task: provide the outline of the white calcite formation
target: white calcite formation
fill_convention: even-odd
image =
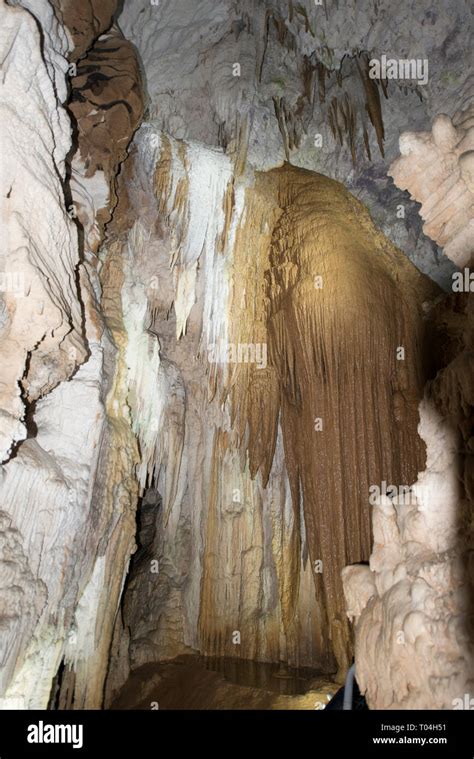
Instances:
[[[86,356],[82,311],[76,279],[79,256],[76,227],[68,217],[64,199],[65,157],[71,146],[70,122],[57,97],[66,98],[66,42],[47,3],[36,5],[50,25],[43,59],[40,35],[34,16],[22,9],[0,4],[3,82],[1,114],[2,148],[1,196],[2,220],[5,231],[2,267],[5,284],[2,294],[4,320],[2,334],[2,457],[7,462],[15,442],[27,437],[25,414],[34,401],[40,409],[43,396],[56,387],[56,395],[63,392],[59,383],[70,377]],[[64,611],[59,610],[72,576],[63,560],[70,552],[69,531],[74,521],[67,474],[56,456],[57,444],[41,446],[38,440],[26,440],[14,458],[2,467],[2,569],[10,569],[6,576],[2,572],[2,695],[22,697],[27,705],[46,705],[51,687],[51,678],[58,666],[58,642],[64,634]],[[42,616],[46,623],[37,639],[32,642]],[[72,424],[64,408],[63,426]],[[38,646],[46,648],[51,649],[38,655]],[[67,551],[62,557],[61,542]],[[73,476],[82,478],[80,469]],[[82,484],[87,488],[87,475]]]
[[[398,187],[408,190],[413,198],[421,204],[420,214],[424,221],[423,232],[444,248],[444,253],[460,267],[472,264],[474,249],[474,78],[469,77],[461,91],[459,107],[452,118],[442,112],[434,119],[431,132],[404,132],[400,138],[400,156],[391,166],[389,172]]]
[[[46,60],[41,53],[39,32],[34,18],[22,8],[11,8],[1,2],[1,63],[2,67],[1,138],[2,157],[1,184],[1,218],[4,231],[1,255],[1,314],[2,372],[0,390],[0,455],[2,462],[8,458],[16,444],[27,436],[25,421],[26,404],[31,404],[71,374],[87,354],[82,333],[82,316],[76,281],[79,254],[76,229],[66,211],[62,184],[65,177],[65,159],[71,144],[69,120],[57,97],[66,97],[65,74],[67,63],[60,55],[65,49],[64,35],[54,22],[45,44],[50,56]]]
[[[355,653],[357,682],[372,709],[451,709],[463,701],[465,693],[472,693],[474,682],[472,647],[469,638],[469,615],[471,578],[465,558],[466,540],[462,533],[463,521],[458,457],[459,439],[457,430],[441,416],[431,403],[426,400],[420,406],[420,435],[427,444],[427,466],[408,496],[392,499],[383,495],[373,507],[373,523],[374,543],[369,566],[350,566],[343,570],[343,577],[348,615],[355,625],[356,642]]]

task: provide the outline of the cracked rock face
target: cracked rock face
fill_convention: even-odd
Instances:
[[[70,29],[60,26],[48,2],[31,2],[25,8],[2,6],[2,145],[2,217],[8,231],[2,276],[3,352],[5,362],[2,372],[2,483],[1,498],[3,539],[2,558],[11,581],[2,581],[2,666],[2,695],[8,703],[46,708],[56,672],[63,661],[67,676],[67,698],[78,706],[100,706],[115,611],[134,540],[135,485],[130,476],[136,454],[134,439],[106,399],[117,356],[97,302],[98,282],[96,271],[83,262],[83,254],[101,241],[80,235],[74,219],[82,198],[67,181],[66,159],[72,148],[71,120],[63,106],[67,96],[68,44]],[[121,132],[120,143],[111,151],[109,130],[92,141],[88,132],[87,78],[78,77],[86,105],[78,114],[80,156],[103,166],[103,185],[92,179],[90,228],[102,231],[110,209],[114,178],[141,113],[140,85],[136,61],[126,45],[111,77],[103,74],[99,121]],[[130,96],[130,113],[124,104],[113,110],[114,91],[106,86],[122,65],[123,100]],[[84,16],[80,43],[89,46],[108,21],[102,20],[98,26]],[[44,35],[42,48],[38,23]],[[80,32],[79,21],[72,31]]]
[[[2,23],[2,132],[1,219],[7,233],[2,253],[2,379],[0,398],[2,424],[0,453],[3,461],[10,456],[15,444],[27,436],[24,418],[26,407],[69,377],[87,354],[82,332],[82,315],[76,280],[79,253],[75,228],[64,207],[65,159],[70,147],[70,127],[66,113],[58,101],[50,71],[40,52],[40,35],[33,17],[20,8],[10,8],[2,2],[0,10]],[[55,39],[60,51],[64,40]],[[55,72],[57,77],[64,76],[64,69]]]

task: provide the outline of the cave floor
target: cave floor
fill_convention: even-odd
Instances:
[[[151,709],[170,710],[219,710],[223,709],[260,710],[307,710],[322,709],[339,688],[327,675],[321,675],[306,669],[301,670],[287,669],[281,665],[230,659],[213,660],[198,656],[186,655],[169,661],[144,665],[133,672],[111,706],[112,709],[127,710]]]

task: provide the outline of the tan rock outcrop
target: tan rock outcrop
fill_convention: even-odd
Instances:
[[[97,38],[109,29],[112,23],[113,17],[117,9],[117,0],[87,0],[79,2],[72,0],[50,0],[71,39],[69,60],[76,61],[86,53]]]
[[[72,91],[68,107],[74,121],[78,148],[72,162],[71,191],[77,216],[84,229],[86,245],[86,255],[96,254],[103,237],[105,225],[110,219],[116,204],[115,181],[119,165],[125,158],[130,140],[142,117],[143,109],[142,82],[134,46],[125,39],[117,27],[113,27],[96,40],[91,48],[77,64],[76,75],[71,80]]]

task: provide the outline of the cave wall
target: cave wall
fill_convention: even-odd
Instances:
[[[114,37],[100,37],[110,19],[95,25],[96,17],[75,17],[71,8],[38,0],[11,7],[2,2],[3,96],[2,121],[2,215],[8,230],[5,278],[14,285],[2,291],[3,319],[2,426],[4,464],[2,468],[2,704],[30,708],[46,708],[57,671],[61,672],[64,703],[80,708],[100,706],[114,619],[135,536],[136,483],[132,473],[137,454],[135,439],[117,404],[120,397],[118,352],[102,314],[97,266],[92,262],[113,202],[113,183],[127,144],[141,116],[141,84],[133,53],[126,52],[128,65],[122,64],[121,85],[127,75],[135,98],[130,97],[132,118],[122,101],[114,110],[114,98],[123,90],[110,70],[103,70],[93,106],[84,98],[88,85],[79,75],[88,58],[70,66],[83,52],[92,57],[96,38],[99,50]],[[93,108],[102,109],[111,132],[95,133],[95,144],[89,137],[86,116]],[[69,158],[79,145],[82,184],[70,181]],[[110,148],[111,134],[121,129],[121,142]],[[80,49],[74,51],[70,30],[81,39]],[[84,203],[84,173],[87,173],[89,204]],[[69,99],[83,106],[66,111],[65,102]],[[61,25],[61,9],[70,20],[70,29]]]

